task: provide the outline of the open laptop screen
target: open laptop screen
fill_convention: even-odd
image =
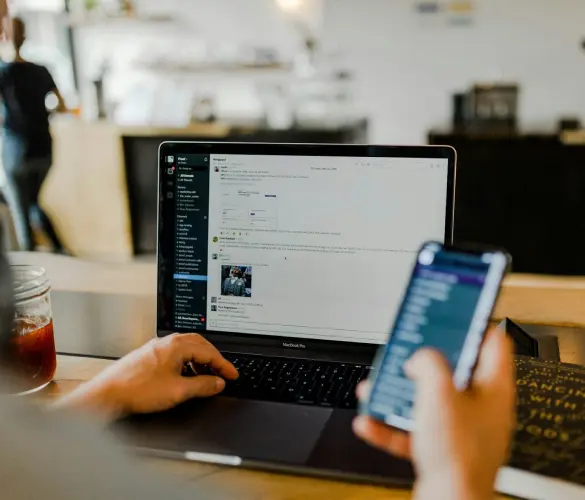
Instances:
[[[217,144],[216,151],[193,153],[176,142],[173,149],[161,149],[159,243],[159,330],[189,332],[205,330],[253,335],[376,344],[384,342],[410,272],[414,257],[423,240],[450,240],[453,159],[438,156],[434,148],[415,148],[418,156],[341,156],[293,154],[271,150],[269,154],[250,154],[246,148],[232,151]]]

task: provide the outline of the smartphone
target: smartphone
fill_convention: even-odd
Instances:
[[[403,369],[404,364],[420,347],[429,347],[439,350],[447,359],[451,367],[455,386],[461,390],[467,387],[472,377],[486,331],[500,288],[502,280],[509,268],[510,258],[504,251],[453,247],[434,242],[427,242],[420,248],[410,280],[386,345],[379,351],[374,364],[371,377],[372,387],[367,401],[361,404],[360,413],[368,415],[393,427],[408,431],[413,429],[412,413],[414,396],[414,383],[408,379]]]

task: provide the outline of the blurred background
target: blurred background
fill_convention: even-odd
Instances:
[[[455,240],[504,246],[512,253],[516,272],[575,275],[585,274],[585,263],[581,256],[585,243],[585,132],[581,130],[585,117],[585,3],[579,0],[487,0],[459,1],[371,0],[36,0],[12,0],[12,10],[26,22],[27,34],[21,57],[48,67],[69,111],[52,117],[53,167],[43,186],[41,202],[67,252],[78,257],[112,261],[153,260],[156,249],[157,150],[163,140],[204,140],[403,144],[449,144],[458,149]],[[38,250],[52,250],[42,231],[36,231],[34,240]],[[8,243],[17,249],[18,236]]]

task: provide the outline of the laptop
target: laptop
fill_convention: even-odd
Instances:
[[[354,437],[351,427],[357,404],[354,388],[367,377],[377,348],[384,344],[418,248],[425,239],[452,242],[456,154],[453,148],[334,145],[166,142],[161,145],[159,163],[158,278],[157,336],[165,336],[175,332],[197,332],[215,344],[240,372],[240,379],[228,383],[223,395],[207,400],[194,400],[165,413],[130,417],[120,424],[126,440],[140,450],[165,456],[222,464],[405,485],[413,483],[412,465],[372,449]]]

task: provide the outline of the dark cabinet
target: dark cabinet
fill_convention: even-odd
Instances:
[[[452,145],[458,152],[458,165],[456,185],[455,238],[457,242],[485,243],[504,247],[512,254],[514,272],[571,275],[585,275],[585,260],[583,256],[585,248],[585,146],[570,146],[563,144],[556,135],[483,135],[430,133],[429,143]]]

